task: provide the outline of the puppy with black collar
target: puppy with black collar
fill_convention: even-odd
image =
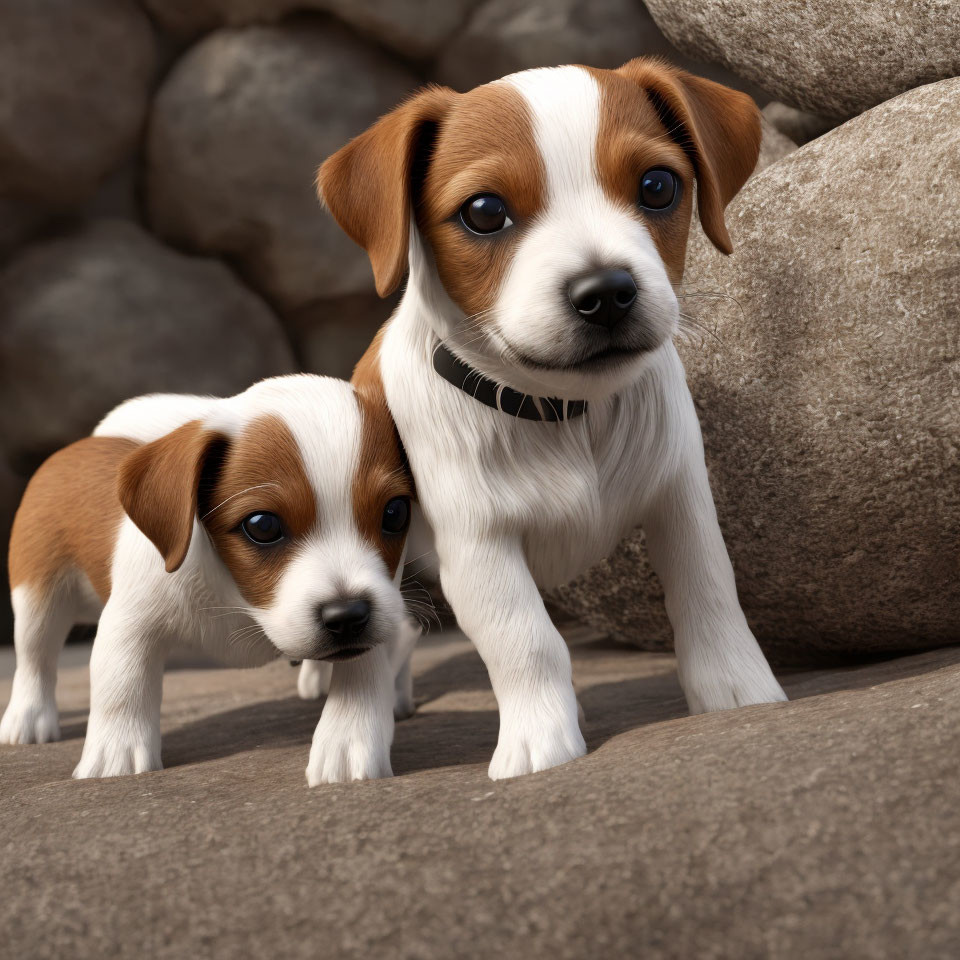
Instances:
[[[92,435],[51,456],[31,479],[13,523],[9,559],[17,661],[11,699],[0,723],[0,744],[42,743],[60,737],[55,691],[58,654],[72,624],[99,622],[91,660],[91,706],[86,738],[75,778],[108,777],[160,769],[160,705],[164,659],[173,644],[188,644],[240,666],[260,665],[280,655],[304,660],[310,695],[318,695],[329,681],[329,694],[315,733],[306,774],[309,784],[389,776],[395,700],[408,712],[409,680],[402,668],[417,635],[406,622],[399,588],[412,488],[389,412],[380,397],[332,378],[301,375],[264,380],[231,399],[157,394],[128,401],[106,417]]]
[[[695,188],[700,224],[720,251],[733,249],[722,214],[757,163],[760,117],[750,97],[652,60],[638,59],[612,71],[570,66],[521,72],[463,94],[435,86],[415,95],[327,160],[317,173],[320,197],[346,232],[368,252],[380,295],[391,293],[410,269],[404,297],[358,367],[357,379],[383,394],[396,422],[417,483],[418,500],[434,537],[443,592],[487,665],[500,710],[500,735],[488,773],[494,780],[548,768],[584,754],[567,648],[545,610],[538,588],[564,583],[609,554],[626,533],[642,525],[674,630],[679,676],[692,713],[785,699],[742,613],[709,486],[697,416],[672,339],[680,317],[674,288],[681,281]]]

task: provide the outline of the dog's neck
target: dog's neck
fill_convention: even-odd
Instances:
[[[536,396],[522,393],[510,387],[490,379],[458,357],[438,339],[433,350],[432,359],[434,371],[446,380],[478,401],[511,417],[542,422],[560,422],[581,416],[587,412],[587,401]]]

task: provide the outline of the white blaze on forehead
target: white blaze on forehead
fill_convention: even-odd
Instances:
[[[600,119],[600,90],[595,78],[585,69],[575,66],[530,69],[504,78],[503,82],[513,86],[524,98],[531,112],[535,138],[544,164],[547,186],[547,203],[553,202],[568,192],[581,190],[586,186],[599,187],[596,171],[596,149]]]

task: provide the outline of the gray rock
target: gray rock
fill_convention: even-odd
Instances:
[[[909,89],[960,74],[960,5],[953,0],[811,0],[801,3],[778,0],[732,0],[711,4],[698,0],[644,0],[657,24],[677,47],[692,56],[718,64],[760,85],[788,105],[844,120]]]
[[[154,39],[149,20],[137,5],[127,0],[0,0],[0,193],[2,197],[24,198],[53,207],[68,207],[80,203],[91,194],[101,179],[133,150],[146,113],[155,60]]]
[[[753,173],[754,176],[772,164],[793,152],[797,149],[797,144],[778,130],[762,114],[761,119],[761,126],[762,136],[760,150],[756,166]]]
[[[828,654],[884,653],[960,642],[960,152],[960,78],[912,90],[813,141],[752,179],[726,212],[736,250],[729,259],[715,252],[699,231],[692,233],[684,289],[692,295],[680,301],[708,332],[680,345],[704,433],[708,467],[745,614],[764,647],[781,662]],[[554,596],[563,607],[622,640],[653,648],[669,646],[671,634],[640,537],[632,537],[601,565]]]
[[[367,348],[379,328],[389,316],[398,303],[399,293],[382,300],[374,293],[352,295],[318,302],[283,318],[284,326],[292,342],[301,367],[309,372],[349,379],[355,365]]]
[[[149,133],[147,187],[150,223],[162,237],[189,250],[229,255],[254,285],[284,311],[299,309],[315,300],[372,290],[372,281],[366,256],[319,207],[313,184],[318,164],[398,102],[417,82],[413,74],[337,26],[298,19],[282,26],[217,30],[191,49],[175,67],[156,97]]]
[[[176,669],[165,676],[162,709],[164,770],[133,777],[77,781],[69,776],[80,755],[89,702],[89,671],[81,666],[61,667],[57,690],[64,740],[54,744],[0,747],[0,807],[5,840],[0,872],[6,953],[22,960],[151,960],[283,958],[287,960],[838,960],[954,960],[960,953],[957,784],[960,780],[960,667],[957,650],[944,650],[843,671],[792,672],[782,678],[791,701],[688,717],[671,658],[592,644],[572,649],[573,676],[585,709],[588,756],[535,775],[491,783],[485,770],[497,741],[497,707],[482,661],[466,642],[439,636],[414,651],[414,683],[421,705],[414,719],[397,724],[392,753],[395,778],[306,789],[304,770],[320,706],[295,697],[295,673],[282,661],[254,670]],[[11,681],[0,674],[0,708],[6,704]]]
[[[486,0],[442,54],[436,68],[437,78],[459,90],[465,90],[522,69],[580,62],[595,67],[612,68],[640,55],[664,56],[680,66],[725,84],[745,90],[765,104],[768,97],[758,88],[745,83],[725,70],[693,61],[680,54],[668,41],[638,0],[535,0],[523,4],[513,0]]]
[[[763,108],[762,113],[765,120],[797,145],[802,145],[824,134],[837,125],[835,121],[819,115],[791,107],[778,101],[772,101]]]
[[[213,260],[186,257],[163,246],[135,225],[121,221],[101,221],[67,238],[31,246],[0,272],[0,364],[0,430],[15,470],[27,475],[54,450],[88,433],[106,412],[125,398],[152,391],[228,394],[239,391],[260,377],[293,371],[294,359],[279,323],[264,302],[238,282],[227,267]]]
[[[274,23],[292,12],[306,10],[328,12],[406,58],[421,59],[434,56],[480,0],[144,0],[146,6],[165,29],[178,36],[189,38],[216,27]]]

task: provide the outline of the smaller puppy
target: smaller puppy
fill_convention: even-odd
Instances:
[[[259,665],[277,656],[332,662],[328,697],[315,734],[307,770],[308,784],[390,776],[395,676],[411,646],[399,585],[413,488],[391,418],[382,400],[332,378],[298,375],[265,380],[232,398],[155,395],[128,401],[109,414],[92,435],[49,457],[29,483],[13,525],[9,560],[17,661],[11,699],[0,723],[0,743],[46,742],[60,737],[55,692],[58,653],[72,624],[100,622],[91,659],[91,705],[86,740],[74,777],[107,777],[160,769],[160,710],[163,664],[173,643],[194,645],[240,665]],[[409,708],[409,678],[401,676],[401,711]]]

